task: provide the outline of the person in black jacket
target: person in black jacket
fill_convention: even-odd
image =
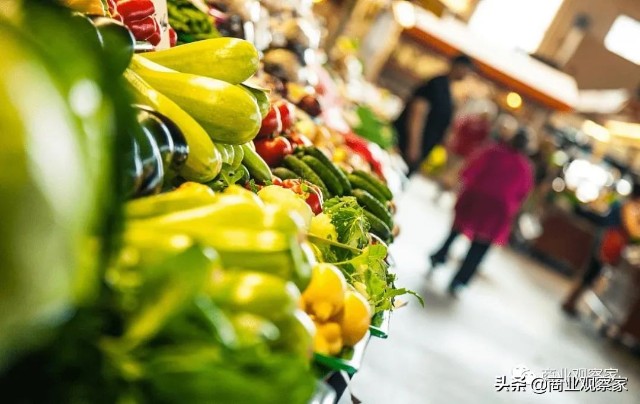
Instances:
[[[434,77],[416,88],[407,102],[403,111],[394,123],[398,136],[398,145],[401,153],[410,168],[410,173],[415,171],[436,145],[441,144],[452,119],[454,106],[451,90],[451,83],[465,78],[472,71],[473,63],[469,56],[461,55],[454,58],[447,74]]]

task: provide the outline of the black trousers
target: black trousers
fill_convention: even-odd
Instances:
[[[477,240],[473,240],[464,260],[458,271],[452,280],[450,287],[453,287],[461,285],[467,285],[476,273],[479,265],[491,246],[490,242],[481,241]],[[440,249],[435,253],[435,257],[443,263],[453,242],[461,234],[454,229],[452,229],[449,235]]]

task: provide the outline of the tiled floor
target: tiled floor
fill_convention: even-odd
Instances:
[[[366,404],[467,403],[640,403],[640,359],[627,350],[599,337],[591,323],[586,320],[568,320],[557,308],[569,284],[565,278],[508,249],[497,249],[490,252],[473,284],[456,299],[449,298],[444,291],[456,265],[455,261],[439,269],[429,281],[425,279],[427,253],[437,247],[447,232],[451,219],[452,198],[447,196],[434,202],[434,187],[424,179],[413,179],[406,193],[400,198],[398,220],[402,228],[402,233],[393,248],[400,285],[414,289],[425,298],[425,308],[420,307],[415,301],[394,313],[391,324],[391,337],[387,340],[372,339],[361,370],[354,378],[350,389]],[[618,368],[620,375],[629,378],[628,391],[620,393],[549,393],[538,395],[531,392],[495,392],[496,376],[510,376],[513,368],[525,366],[540,375],[542,369]],[[452,257],[462,257],[465,251],[466,240],[458,240],[454,246]]]

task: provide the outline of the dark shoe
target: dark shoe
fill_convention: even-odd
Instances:
[[[431,264],[431,268],[434,268],[446,262],[446,257],[436,253],[429,256],[429,259]]]
[[[427,271],[426,276],[427,278],[431,278],[437,267],[445,262],[445,258],[444,260],[440,255],[434,254],[429,256],[430,266]]]
[[[451,282],[447,289],[448,294],[452,297],[457,298],[458,296],[459,291],[461,290],[464,285],[462,283],[456,282]]]

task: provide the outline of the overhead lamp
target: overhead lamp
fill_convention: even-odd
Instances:
[[[512,109],[517,109],[521,107],[522,105],[522,98],[518,93],[514,92],[510,92],[507,94],[506,101],[506,105]]]
[[[414,5],[408,1],[395,1],[392,6],[393,10],[394,17],[398,24],[403,28],[408,29],[414,27],[416,23],[416,15]]]

